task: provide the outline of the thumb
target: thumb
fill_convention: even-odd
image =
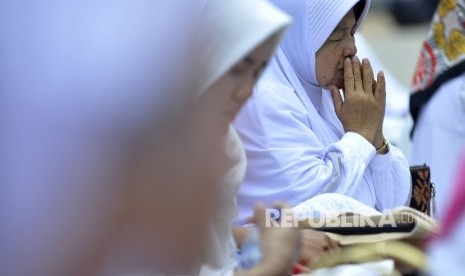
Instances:
[[[260,203],[259,203],[255,205],[254,210],[254,215],[255,221],[259,229],[261,229],[265,228],[266,222],[266,212],[264,206]]]
[[[336,86],[332,85],[330,85],[329,88],[331,93],[336,114],[340,114],[340,111],[342,108],[343,101],[339,90]]]

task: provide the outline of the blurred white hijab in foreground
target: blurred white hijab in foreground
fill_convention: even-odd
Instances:
[[[186,214],[186,206],[194,206],[201,215],[211,207],[203,189],[197,188],[195,180],[183,181],[182,176],[192,179],[168,166],[164,168],[166,155],[171,163],[183,154],[169,152],[176,146],[165,147],[164,152],[149,153],[160,145],[161,126],[170,126],[170,120],[187,99],[182,89],[190,80],[186,72],[189,53],[193,51],[190,41],[191,27],[202,6],[196,1],[133,1],[125,0],[107,1],[51,1],[5,0],[0,5],[0,58],[0,85],[2,138],[0,144],[0,226],[0,275],[83,275],[88,274],[113,275],[156,270],[169,272],[174,266],[180,271],[188,267],[190,259],[202,241],[202,228],[207,218]],[[123,252],[134,252],[132,257]],[[184,162],[177,167],[182,171]],[[178,175],[174,180],[169,175]]]
[[[197,97],[199,101],[205,100],[202,96],[212,96],[207,93],[227,93],[232,94],[244,82],[250,81],[251,75],[227,76],[233,74],[229,71],[259,47],[269,42],[273,49],[277,46],[284,31],[290,23],[290,18],[264,0],[211,0],[205,5],[200,22],[199,40],[202,44],[201,59],[207,61],[204,80],[201,85],[202,89]],[[200,275],[232,275],[235,269],[237,248],[232,235],[232,221],[236,215],[236,195],[245,173],[246,163],[245,152],[235,130],[230,126],[223,140],[222,148],[227,162],[221,171],[223,177],[219,180],[217,193],[209,193],[217,202],[209,227],[208,243],[205,248],[204,256],[206,263],[201,267]],[[212,114],[204,117],[203,123],[214,124],[215,120],[214,116],[220,116],[218,109],[211,108]],[[227,83],[219,88],[214,86],[218,81]],[[256,63],[261,62],[255,59]]]

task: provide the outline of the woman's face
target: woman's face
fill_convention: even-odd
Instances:
[[[233,66],[230,70],[214,83],[200,99],[202,107],[209,110],[208,115],[211,119],[215,120],[215,124],[222,127],[222,129],[227,129],[228,125],[232,122],[246,101],[252,94],[253,87],[262,72],[266,66],[269,59],[272,53],[276,38],[273,37],[268,39],[242,60]]]
[[[344,66],[344,58],[356,55],[357,51],[354,37],[356,21],[353,10],[350,10],[339,23],[322,47],[316,52],[316,75],[318,83],[321,87],[326,88],[331,84],[332,84],[341,89],[344,84],[344,74],[343,70]]]

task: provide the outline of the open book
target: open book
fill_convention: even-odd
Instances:
[[[344,245],[385,241],[392,240],[415,239],[423,239],[437,234],[439,230],[439,222],[423,213],[409,207],[400,207],[382,214],[367,216],[351,213],[343,213],[337,216],[313,219],[311,218],[299,221],[299,228],[319,230],[327,232],[330,237]]]

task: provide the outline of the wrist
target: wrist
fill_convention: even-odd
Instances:
[[[356,130],[352,130],[348,129],[347,131],[346,129],[346,133],[348,132],[352,132],[357,134],[361,136],[371,144],[373,145],[374,143],[375,136],[370,133],[362,131]]]
[[[289,265],[285,262],[282,260],[269,260],[266,259],[258,265],[257,266],[257,272],[259,272],[260,273],[256,275],[286,275],[290,270],[290,263]]]
[[[379,154],[383,155],[387,153],[389,150],[389,145],[387,141],[384,137],[385,136],[383,136],[381,145],[378,147],[376,147],[376,153]]]
[[[376,150],[377,150],[381,147],[383,146],[384,142],[384,136],[381,135],[380,137],[376,137],[373,142],[374,143],[372,143]]]
[[[372,143],[376,150],[377,150],[384,145],[385,139],[385,138],[382,131],[379,129],[378,129],[374,137],[373,143]]]

